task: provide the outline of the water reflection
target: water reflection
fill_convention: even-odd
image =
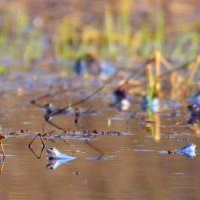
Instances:
[[[159,141],[160,139],[160,115],[157,113],[154,114],[150,113],[148,114],[148,118],[147,118],[145,126],[146,126],[147,130],[151,132],[152,136],[155,141]]]
[[[5,161],[5,157],[3,157],[1,161],[0,159],[0,173],[4,173],[3,172]]]
[[[138,125],[138,121],[134,120],[127,124],[130,134],[119,134],[117,138],[110,134],[93,134],[88,141],[83,142],[84,137],[78,133],[78,139],[74,140],[70,140],[67,134],[70,145],[57,141],[59,149],[72,152],[77,152],[78,159],[73,162],[64,159],[60,160],[51,160],[47,161],[42,149],[40,141],[36,140],[33,146],[34,153],[26,147],[31,139],[28,136],[24,137],[10,137],[5,140],[5,150],[11,155],[17,155],[8,158],[0,163],[2,175],[0,177],[1,199],[20,200],[30,199],[39,200],[43,200],[55,198],[62,199],[66,199],[66,195],[70,199],[148,199],[151,195],[155,200],[164,196],[168,199],[173,199],[176,194],[177,199],[183,198],[172,188],[183,188],[190,192],[190,194],[195,194],[193,199],[198,199],[200,194],[198,189],[199,179],[199,168],[200,160],[195,151],[183,154],[178,154],[171,156],[163,156],[158,153],[159,149],[163,149],[165,145],[170,146],[170,143],[177,148],[180,144],[180,140],[186,139],[199,145],[198,135],[192,134],[190,130],[184,126],[180,127],[170,140],[166,137],[160,138],[160,118],[159,114],[155,114],[144,120],[153,137],[149,137],[149,133],[145,131]],[[32,135],[34,131],[42,127],[41,112],[27,106],[23,115],[19,115],[19,109],[15,112],[14,108],[18,108],[19,104],[13,104],[13,108],[7,107],[7,111],[12,110],[12,113],[8,117],[9,120],[2,118],[1,123],[3,127],[10,127],[15,130],[22,129],[28,129]],[[116,113],[114,109],[108,112],[102,112],[100,116],[95,117],[87,116],[82,118],[82,124],[85,130],[88,126],[92,130],[102,131],[106,132],[107,128],[107,121],[102,119],[112,118]],[[124,121],[117,120],[113,120],[111,130],[122,132],[124,129]],[[72,121],[74,119],[67,116],[65,122],[62,117],[55,121],[73,130],[74,128]],[[172,126],[171,118],[161,124],[168,128]],[[21,124],[21,122],[26,121],[29,116],[31,124]],[[106,155],[116,155],[118,159],[111,159]],[[80,176],[73,176],[74,170],[80,172]],[[53,135],[55,139],[60,133],[56,131]],[[47,139],[45,142],[48,146],[53,144]],[[194,159],[184,159],[184,156],[191,157],[197,157]],[[129,149],[139,149],[138,153],[129,150]],[[47,126],[48,130],[52,130],[52,126]],[[106,159],[107,157],[109,161],[98,161]],[[181,116],[181,120],[187,120]],[[176,175],[181,173],[185,176]],[[12,102],[14,98],[9,98]],[[160,197],[160,191],[162,192],[162,196]],[[54,173],[48,169],[52,169]],[[72,135],[71,138],[76,137]]]
[[[196,152],[194,151],[190,151],[192,152],[184,153],[185,156],[189,158],[193,158],[196,157]]]
[[[195,134],[200,135],[200,125],[198,124],[194,124],[190,125],[190,127],[193,131]]]
[[[184,155],[188,158],[192,158],[196,157],[196,152],[194,151],[190,151],[188,152],[182,152],[172,153],[175,154],[180,154]],[[161,150],[160,153],[161,154],[167,154],[171,155],[173,154],[168,152],[170,151]]]
[[[67,155],[62,153],[54,147],[50,147],[46,150],[48,154],[48,165],[47,163],[46,168],[51,169],[55,169],[61,165],[67,163],[72,160],[76,159],[75,157]]]
[[[29,149],[34,155],[37,159],[40,159],[44,150],[45,146],[42,146],[41,150],[40,151],[38,155],[31,146],[28,146]]]
[[[170,154],[168,155],[177,154],[182,154],[186,156],[188,158],[192,158],[196,157],[196,145],[194,144],[187,144],[187,145],[181,148],[179,148],[174,150],[170,150],[166,151],[167,150],[161,150],[160,153],[163,154]]]
[[[3,156],[4,159],[5,157],[5,153],[3,145],[2,140],[6,138],[0,134],[0,144]]]
[[[57,160],[53,159],[49,160],[48,158],[48,164],[47,162],[46,168],[49,169],[54,170],[60,166],[60,165],[65,164],[71,161],[71,160],[75,160],[73,159],[59,159]]]

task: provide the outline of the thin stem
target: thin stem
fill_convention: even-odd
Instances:
[[[53,122],[50,121],[50,119],[45,119],[45,121],[59,130],[61,130],[65,132],[68,131],[63,128],[59,126]]]
[[[36,105],[40,105],[36,103],[38,101],[49,97],[56,96],[57,95],[68,91],[68,89],[60,89],[62,90],[53,93],[49,93],[41,96],[37,98],[30,101],[30,103]]]
[[[40,137],[40,139],[42,143],[43,147],[45,147],[45,145],[42,138],[43,137],[39,132],[31,141],[28,146],[30,149],[31,147],[31,146],[34,141],[37,137]]]
[[[92,148],[97,151],[100,155],[100,156],[104,156],[104,154],[100,149],[96,147],[87,140],[85,140],[85,143]]]
[[[103,89],[105,89],[103,88],[107,85],[104,85],[99,88],[94,92],[85,98],[72,104],[73,105],[67,106],[65,107],[60,109],[52,114],[51,116],[57,115],[62,113],[63,112],[67,109],[73,106],[79,105],[80,104],[86,101],[92,97]]]
[[[30,147],[29,148],[33,154],[34,154],[37,159],[40,159],[42,155],[44,148],[44,146],[43,146],[39,155],[39,156],[35,153],[33,149]]]

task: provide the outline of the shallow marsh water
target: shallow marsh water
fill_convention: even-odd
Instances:
[[[34,134],[27,136],[19,135],[4,140],[6,155],[6,159],[0,164],[4,166],[0,175],[0,199],[7,200],[23,200],[27,199],[31,200],[60,199],[168,199],[198,199],[200,195],[199,187],[200,179],[199,169],[200,161],[198,151],[200,144],[198,136],[184,124],[174,127],[174,134],[169,134],[174,123],[180,118],[183,122],[187,122],[187,116],[181,113],[176,119],[172,118],[161,117],[161,122],[160,137],[154,137],[142,127],[137,119],[124,119],[125,114],[121,114],[113,108],[103,107],[106,103],[100,98],[96,97],[80,106],[92,109],[91,108],[101,112],[95,116],[84,116],[80,118],[80,126],[76,127],[73,122],[74,118],[70,116],[60,116],[55,119],[59,124],[72,130],[83,130],[118,131],[125,134],[119,135],[98,135],[95,137],[91,137],[89,141],[93,148],[85,142],[85,138],[73,139],[69,139],[67,144],[62,141],[57,140],[53,142],[45,140],[46,147],[42,154],[41,159],[37,159],[33,153],[28,149],[28,144],[35,134],[42,130],[42,121],[43,111],[29,104],[29,101],[32,97],[30,91],[18,97],[14,91],[3,95],[1,101],[0,123],[2,127],[2,132],[7,133],[21,129],[25,130],[27,129]],[[46,149],[50,146],[54,146],[62,152],[76,157],[76,159],[60,165],[54,170],[48,169],[48,163]],[[187,158],[183,155],[161,155],[159,151],[182,147],[188,143],[195,143],[197,146],[197,156],[192,159]],[[38,139],[31,148],[38,156],[42,148]],[[66,97],[64,94],[62,97],[54,99],[55,104],[60,105],[66,105]],[[99,152],[95,148],[103,152],[106,159],[102,160],[94,159],[99,156]],[[50,130],[55,129],[47,125],[45,130]],[[108,128],[108,119],[112,121]],[[76,96],[73,96],[71,101],[75,100]]]

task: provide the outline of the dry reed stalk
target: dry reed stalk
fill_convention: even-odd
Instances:
[[[165,69],[172,70],[173,68],[173,66],[168,62],[166,58],[161,55],[160,57],[161,63],[167,68]],[[182,78],[182,76],[176,71],[174,71],[176,75]]]
[[[181,94],[184,94],[186,91],[188,87],[188,86],[194,78],[195,75],[199,67],[200,63],[200,56],[198,56],[196,60],[192,63],[191,63],[190,67],[190,71],[189,75],[183,83],[181,89]]]
[[[194,66],[189,67],[191,68],[191,70],[189,74],[189,76],[186,81],[186,85],[190,84],[194,77],[199,67],[200,61],[200,56],[198,56],[196,62],[195,61]]]
[[[179,88],[178,80],[178,76],[176,72],[174,70],[171,74],[170,78],[171,88],[171,99],[174,100],[175,100],[177,96],[178,86]]]
[[[160,52],[156,51],[155,54],[155,84],[156,92],[160,92],[161,90],[161,83],[160,79],[161,71],[161,56]]]
[[[146,72],[148,80],[147,83],[146,88],[152,88],[154,85],[154,80],[152,70],[152,65],[151,64],[147,64],[146,68]]]

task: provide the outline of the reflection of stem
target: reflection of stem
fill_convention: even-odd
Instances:
[[[152,114],[154,115],[150,115],[148,116],[150,121],[155,121],[155,122],[153,125],[151,122],[150,126],[150,130],[155,141],[159,141],[160,139],[160,118],[159,114]]]
[[[29,148],[33,154],[34,154],[37,159],[40,159],[41,157],[45,146],[43,146],[39,155],[40,156],[37,155],[31,147],[31,145]]]
[[[128,130],[128,121],[126,117],[125,119],[125,131],[127,134]]]
[[[44,136],[45,132],[45,121],[43,121],[42,129],[42,133]]]
[[[41,142],[42,142],[43,147],[44,149],[45,145],[42,138],[43,136],[43,134],[42,136],[39,132],[31,141],[28,146],[30,149],[31,147],[31,145],[37,137],[40,137]]]
[[[104,156],[104,154],[100,149],[96,147],[87,140],[85,140],[85,143],[96,151],[101,155],[99,156]]]
[[[155,140],[158,141],[160,140],[160,115],[159,114],[155,114],[154,116],[155,122],[156,120],[155,127]]]
[[[155,55],[156,59],[155,72],[155,76],[156,82],[155,80],[156,84],[155,82],[156,91],[160,91],[161,87],[160,80],[160,78],[159,78],[161,74],[161,61],[160,60],[161,56],[159,52],[158,51],[154,54],[157,54]]]
[[[3,158],[5,158],[5,153],[3,145],[3,144],[0,140],[0,143],[3,155]]]
[[[3,164],[1,164],[0,173],[4,172],[3,171],[4,166],[5,162],[5,158],[4,156],[1,163]]]
[[[45,120],[43,124],[43,125],[42,129],[43,135],[40,136],[42,137],[46,135],[46,133],[44,132],[45,122],[46,122],[58,129],[63,131],[66,132],[68,131],[66,130],[52,122],[48,120]],[[65,144],[69,144],[67,142],[67,139],[64,139],[60,138],[60,140],[64,142]],[[77,126],[78,128],[78,125]]]
[[[195,134],[200,135],[200,125],[198,124],[194,124],[190,125],[190,127],[194,132]]]
[[[61,130],[65,132],[68,131],[63,128],[54,123],[55,122],[50,121],[50,119],[46,119],[45,121],[59,130]]]

